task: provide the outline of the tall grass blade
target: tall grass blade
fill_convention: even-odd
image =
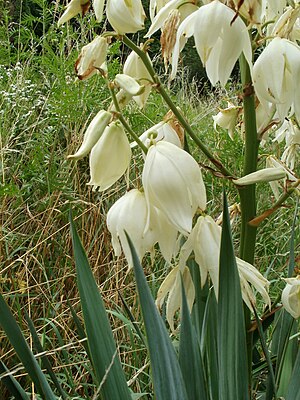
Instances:
[[[29,400],[29,398],[24,390],[17,381],[12,374],[8,374],[10,372],[1,360],[0,361],[0,379],[5,385],[10,393],[14,398],[16,400]],[[2,374],[4,375],[6,376],[2,376]]]
[[[37,392],[41,395],[43,399],[48,400],[57,400],[47,381],[45,376],[42,371],[37,361],[27,343],[14,317],[6,303],[1,294],[0,295],[0,324],[5,332],[13,347],[16,353],[24,366],[25,369],[30,376],[36,388]]]
[[[218,350],[219,372],[219,400],[234,400],[232,399],[244,400],[249,399],[248,373],[247,366],[247,353],[245,327],[242,298],[239,278],[233,246],[231,234],[226,195],[224,192],[223,211],[223,220],[220,257],[219,286],[218,313]]]
[[[70,223],[78,285],[82,309],[89,346],[93,364],[99,387],[97,392],[100,392],[104,399],[109,400],[131,400],[130,392],[117,354],[117,350],[102,298],[93,275],[86,255],[76,230],[70,212]]]
[[[126,234],[131,251],[138,292],[143,316],[148,343],[153,378],[154,392],[157,400],[188,400],[186,389],[175,350],[170,339],[166,328],[160,315],[156,307],[136,252],[132,243],[128,235]]]
[[[181,279],[182,302],[179,349],[179,361],[189,400],[208,400],[207,390],[207,386],[200,348],[200,344],[197,338],[196,332],[191,320],[185,292],[183,284]]]

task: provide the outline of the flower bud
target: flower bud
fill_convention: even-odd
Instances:
[[[112,116],[111,113],[101,109],[93,119],[87,129],[84,136],[82,145],[77,152],[73,155],[68,155],[67,158],[71,159],[78,160],[84,157],[89,153],[96,143],[97,143],[109,122]]]
[[[245,185],[249,185],[261,182],[268,182],[277,180],[282,179],[286,177],[286,173],[284,169],[280,167],[278,168],[267,168],[248,174],[243,177],[233,181],[234,184],[241,186]]]
[[[89,78],[98,72],[99,72],[99,69],[103,69],[103,64],[105,63],[107,51],[107,43],[106,39],[98,35],[92,42],[82,48],[81,52],[75,64],[75,70],[77,75],[80,80],[84,80]]]

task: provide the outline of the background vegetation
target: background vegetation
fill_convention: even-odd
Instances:
[[[1,117],[0,162],[0,287],[30,345],[34,346],[25,317],[26,312],[33,321],[44,349],[64,389],[73,398],[90,398],[94,391],[91,368],[82,337],[75,324],[69,304],[81,319],[67,213],[72,206],[78,230],[106,304],[119,346],[120,356],[132,389],[146,394],[144,398],[153,399],[149,369],[149,362],[144,343],[138,335],[122,301],[123,297],[131,312],[131,316],[143,331],[139,309],[137,305],[134,279],[123,258],[117,259],[113,256],[105,221],[107,211],[118,195],[126,191],[126,182],[122,180],[105,194],[94,192],[85,184],[89,181],[88,159],[74,163],[66,160],[66,156],[78,148],[87,125],[99,109],[107,107],[110,101],[102,79],[96,76],[85,82],[76,81],[73,68],[79,49],[101,31],[91,15],[57,29],[56,22],[62,10],[62,1],[30,0],[10,2],[2,0],[0,34],[0,113]],[[238,133],[233,144],[226,132],[213,130],[211,115],[217,111],[217,100],[223,95],[229,99],[234,95],[230,90],[224,94],[218,89],[212,96],[202,92],[203,82],[187,80],[188,72],[184,68],[174,87],[174,97],[200,136],[213,149],[221,153],[217,155],[238,174],[241,169],[242,141]],[[281,277],[288,261],[289,242],[294,200],[290,199],[288,204],[264,223],[260,230],[256,266],[267,274],[273,285],[282,287]],[[168,110],[155,93],[151,96],[146,112],[131,105],[126,115],[134,129],[139,133],[159,121]],[[5,335],[0,331],[0,358],[31,394],[34,390]],[[221,211],[221,199],[222,183],[204,166],[210,211],[216,218]],[[144,267],[153,295],[169,270],[161,260],[145,260]],[[112,75],[120,70],[121,61],[118,42],[111,47],[109,67]],[[262,210],[271,207],[273,200],[267,184],[262,189],[264,196],[259,197],[259,206]],[[139,184],[139,155],[137,151],[129,185]],[[235,195],[229,185],[226,189],[231,205],[235,200]],[[188,62],[197,71],[199,59]],[[8,396],[0,381],[0,393]],[[299,243],[299,225],[296,231],[296,243]],[[276,151],[276,145],[270,142],[269,147]],[[266,190],[270,195],[266,204]],[[238,234],[234,224],[234,238]],[[198,162],[205,162],[199,155]]]

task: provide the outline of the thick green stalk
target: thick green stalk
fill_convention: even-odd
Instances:
[[[244,126],[245,128],[245,151],[244,158],[243,175],[246,175],[257,170],[257,166],[259,142],[257,133],[255,107],[254,91],[249,66],[243,54],[240,57],[240,63],[241,79],[243,87]],[[240,257],[253,265],[254,260],[257,228],[249,224],[249,221],[253,219],[256,215],[256,186],[253,184],[238,188],[240,197],[241,217],[240,253]],[[249,382],[252,382],[252,360],[253,338],[253,333],[248,331],[251,323],[251,316],[248,308],[244,306],[246,332],[248,366]],[[249,387],[250,395],[251,398],[251,387]]]
[[[254,93],[249,66],[244,56],[241,54],[240,61],[241,78],[243,87],[244,127],[245,125],[245,151],[244,158],[243,175],[245,175],[257,171],[257,166],[259,142],[256,125],[255,102]],[[256,189],[255,184],[238,188],[240,197],[241,215],[242,220],[241,225],[240,250],[240,257],[249,263],[253,263],[254,259],[257,228],[249,224],[249,221],[253,219],[256,215]]]

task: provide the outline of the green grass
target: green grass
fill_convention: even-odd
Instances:
[[[81,46],[89,41],[97,29],[91,17],[87,17],[93,24],[90,32],[84,22],[57,29],[53,23],[53,14],[46,7],[45,2],[40,1],[42,16],[22,15],[20,26],[12,22],[6,12],[0,31],[1,43],[5,43],[0,54],[0,114],[1,118],[0,167],[0,289],[10,306],[30,345],[31,340],[24,314],[25,309],[33,321],[43,346],[64,389],[74,398],[88,398],[96,389],[91,377],[91,366],[67,304],[68,300],[81,317],[69,231],[68,212],[72,206],[81,239],[109,310],[113,310],[110,316],[119,345],[120,357],[134,392],[152,393],[148,356],[143,343],[134,330],[116,289],[121,293],[143,331],[132,272],[128,272],[125,260],[114,258],[105,221],[107,210],[126,189],[126,181],[122,179],[104,194],[94,192],[85,184],[89,181],[88,159],[76,163],[67,161],[66,156],[74,152],[80,144],[86,126],[96,113],[109,105],[110,100],[102,78],[96,77],[84,82],[76,82],[73,65]],[[224,93],[219,92],[202,98],[195,91],[195,85],[184,83],[171,95],[190,121],[198,135],[207,145],[236,175],[240,175],[242,168],[242,139],[237,135],[233,143],[225,131],[213,131],[211,115],[217,112],[217,101]],[[282,286],[281,278],[285,273],[288,257],[291,221],[293,217],[295,200],[290,199],[285,206],[260,226],[255,265],[262,271],[266,271],[275,288],[274,300]],[[161,119],[168,110],[158,95],[153,93],[144,112],[131,104],[125,114],[133,128],[139,134]],[[223,182],[204,167],[203,173],[208,195],[208,211],[216,218],[221,211]],[[9,369],[17,369],[14,375],[30,393],[33,389],[4,334],[0,331],[1,357]],[[143,265],[154,295],[168,270],[161,258],[153,264],[146,258]],[[258,188],[258,207],[261,212],[271,207],[274,201],[269,186],[265,184]],[[131,185],[140,185],[141,157],[137,151],[131,169]],[[118,44],[112,52],[111,75],[119,70]],[[236,190],[226,181],[225,186],[230,204],[237,201]],[[189,141],[190,147],[197,160],[207,166],[205,159]],[[239,216],[233,226],[234,243],[238,243]],[[261,153],[276,152],[276,146],[271,143]],[[38,23],[43,33],[40,37],[35,30]],[[296,231],[296,243],[299,243],[299,226]],[[0,392],[6,393],[0,384]],[[149,394],[146,398],[154,398]]]

